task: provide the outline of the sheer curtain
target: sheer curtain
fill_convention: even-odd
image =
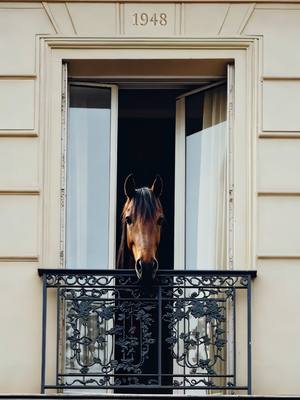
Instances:
[[[227,142],[227,94],[226,87],[222,86],[206,92],[203,99],[203,115],[202,130],[186,136],[186,269],[224,269],[226,265],[226,194],[227,172],[226,164]],[[207,373],[206,369],[199,368],[199,359],[208,361],[217,374],[225,373],[218,361],[214,353],[214,346],[201,346],[190,351],[191,363],[195,365],[196,373],[203,374]],[[213,323],[207,321],[205,317],[190,319],[190,329],[195,339],[208,337],[212,338],[215,329]],[[205,396],[207,391],[196,390],[195,394]],[[217,377],[215,384],[223,383]],[[198,110],[200,115],[202,110]]]
[[[96,87],[71,86],[70,91],[69,126],[67,149],[67,191],[66,214],[66,268],[108,268],[108,262],[109,184],[110,116],[110,90]]]
[[[210,269],[224,267],[226,262],[226,154],[227,132],[226,113],[226,86],[206,91],[204,96],[203,109],[203,130],[187,136],[186,149],[187,168],[186,175],[187,179],[186,184],[186,260],[187,268]]]

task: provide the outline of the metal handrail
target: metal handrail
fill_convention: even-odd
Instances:
[[[46,274],[65,275],[102,275],[106,276],[110,275],[114,276],[123,275],[135,275],[135,269],[76,269],[42,268],[38,268],[38,275],[41,277]],[[184,269],[162,269],[158,270],[158,274],[166,274],[174,276],[179,275],[193,275],[191,276],[201,275],[208,276],[206,275],[225,276],[250,276],[253,280],[257,275],[257,270],[237,270],[205,269],[192,269],[188,270]]]
[[[155,281],[148,285],[140,284],[133,270],[58,269],[39,268],[38,273],[43,281],[42,355],[41,392],[50,389],[99,389],[128,390],[134,393],[141,390],[145,393],[169,393],[174,390],[205,390],[210,392],[223,390],[227,393],[234,391],[244,391],[251,394],[251,281],[258,273],[254,270],[159,270]],[[56,363],[55,382],[46,383],[47,353],[46,333],[49,318],[47,311],[49,307],[48,291],[56,291],[56,304],[51,306],[56,308]],[[237,305],[243,306],[246,313],[247,327],[245,337],[246,347],[242,346],[247,365],[247,375],[243,382],[237,382],[237,344]],[[242,291],[248,293],[246,302],[237,294]]]

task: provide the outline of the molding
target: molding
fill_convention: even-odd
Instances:
[[[283,259],[290,260],[300,260],[300,254],[287,255],[281,254],[262,254],[257,256],[257,259],[266,260],[272,259],[285,260]]]
[[[0,262],[37,262],[39,261],[39,257],[37,256],[0,256]]]
[[[197,85],[199,86],[207,83],[213,81],[218,81],[226,79],[226,75],[214,75],[210,76],[200,75],[181,75],[177,77],[176,75],[166,75],[162,76],[150,75],[101,75],[100,77],[104,84],[112,81],[119,85],[120,84],[128,84],[131,80],[138,84],[144,84],[145,82],[149,84],[169,85],[178,84],[184,84]],[[99,79],[99,75],[74,75],[69,74],[69,80],[72,82],[80,81],[84,80],[88,81],[92,81],[92,79]]]
[[[0,196],[5,195],[40,195],[40,190],[37,188],[0,188]]]
[[[257,192],[257,196],[262,197],[275,197],[275,196],[279,197],[300,196],[300,191],[294,191],[290,192],[284,191],[286,192],[272,191],[267,191],[262,192]]]
[[[148,3],[146,4],[153,3],[254,3],[250,0],[148,0],[150,1],[144,0],[139,0],[139,3]],[[76,2],[85,3],[116,3],[116,0],[68,0],[68,3],[78,3]],[[285,3],[286,0],[256,0],[255,3],[270,4],[274,4],[278,3],[280,4]],[[137,0],[118,0],[119,3],[137,3]],[[40,3],[40,0],[23,0],[22,3]],[[65,0],[47,0],[48,3],[54,2],[59,3],[65,3]],[[288,0],[288,4],[295,4],[300,3],[300,0]],[[10,0],[11,4],[15,2],[20,3],[20,0]],[[4,0],[0,0],[0,6],[2,2],[8,3]]]
[[[33,131],[19,130],[0,130],[0,139],[3,138],[35,138],[39,136],[37,132]]]
[[[296,4],[300,2],[298,1],[294,1],[284,0],[280,1],[280,2],[276,1],[269,3],[265,3],[260,1],[262,0],[258,0],[256,6],[257,9],[276,10],[283,10],[281,9],[288,10],[299,10],[299,5]]]
[[[236,184],[235,200],[235,208],[236,224],[235,257],[234,266],[243,265],[250,267],[254,265],[256,260],[255,243],[255,214],[256,200],[254,168],[251,161],[255,150],[255,143],[258,137],[252,135],[253,130],[257,131],[256,118],[256,101],[254,97],[258,89],[261,66],[259,59],[262,38],[258,35],[243,37],[235,35],[227,37],[212,37],[200,38],[195,36],[158,38],[144,37],[75,37],[71,35],[40,35],[36,37],[39,43],[37,67],[41,74],[37,84],[39,88],[38,95],[39,109],[38,129],[41,139],[43,167],[43,199],[41,203],[42,218],[39,251],[41,255],[41,262],[45,265],[59,265],[60,200],[59,195],[60,185],[60,137],[59,133],[61,129],[61,88],[62,64],[63,60],[80,59],[98,60],[105,59],[118,60],[122,59],[157,58],[166,59],[170,58],[179,59],[213,59],[221,57],[227,60],[234,60],[236,64],[236,94],[243,97],[243,104],[237,103],[238,117],[235,121],[234,130],[245,132],[239,136],[235,148],[236,166],[234,170]],[[242,163],[244,168],[237,168]]]
[[[3,9],[41,9],[42,7],[41,2],[37,0],[29,1],[31,0],[26,0],[22,1],[16,0],[9,1],[5,0],[0,0],[0,8]]]
[[[37,79],[37,75],[35,74],[23,74],[13,75],[7,74],[4,74],[0,75],[0,80],[33,80]]]
[[[101,37],[97,38],[93,37],[82,37],[74,38],[74,36],[62,36],[50,35],[46,36],[42,35],[38,37],[52,49],[62,49],[66,50],[71,49],[82,49],[86,50],[91,49],[108,49],[112,50],[119,49],[154,49],[158,50],[162,49],[203,50],[247,50],[261,37],[257,36],[246,37],[234,36],[222,38],[210,37],[203,38],[195,37],[186,37],[174,38],[170,37],[164,38],[160,38],[142,37],[144,38],[130,37],[123,38],[115,37]]]
[[[261,133],[260,132],[259,137],[261,139],[300,139],[300,132],[283,132],[265,131]]]
[[[296,81],[300,81],[300,76],[270,76],[266,75],[268,76],[263,76],[262,79],[264,81]]]

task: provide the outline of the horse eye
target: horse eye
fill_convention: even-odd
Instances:
[[[127,216],[125,219],[125,220],[128,225],[132,224],[132,220],[130,216]]]
[[[164,221],[164,217],[159,217],[157,223],[157,224],[161,226]]]

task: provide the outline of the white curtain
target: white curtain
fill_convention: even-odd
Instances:
[[[226,87],[206,91],[204,98],[203,113],[203,129],[187,137],[186,147],[187,151],[186,157],[187,161],[186,220],[186,262],[187,268],[211,269],[225,267],[226,259],[226,147],[227,140],[226,103]]]
[[[110,135],[110,109],[104,108],[90,108],[82,107],[70,107],[69,114],[68,151],[67,170],[66,241],[66,268],[108,268],[108,232],[109,188],[109,157]]]
[[[186,243],[186,269],[215,269],[226,268],[226,187],[227,177],[226,164],[227,124],[226,120],[227,112],[227,95],[225,86],[205,92],[203,106],[203,123],[202,130],[186,137]],[[190,329],[195,338],[209,336],[213,328],[204,318],[190,318]],[[207,349],[204,345],[190,351],[189,356],[192,364],[197,365],[199,358],[203,360],[213,359],[212,346]],[[205,396],[209,393],[205,390],[195,390],[196,395]],[[214,365],[215,370],[221,373],[220,366]],[[195,368],[198,373],[206,373],[200,368]],[[221,384],[220,379],[215,384]]]

